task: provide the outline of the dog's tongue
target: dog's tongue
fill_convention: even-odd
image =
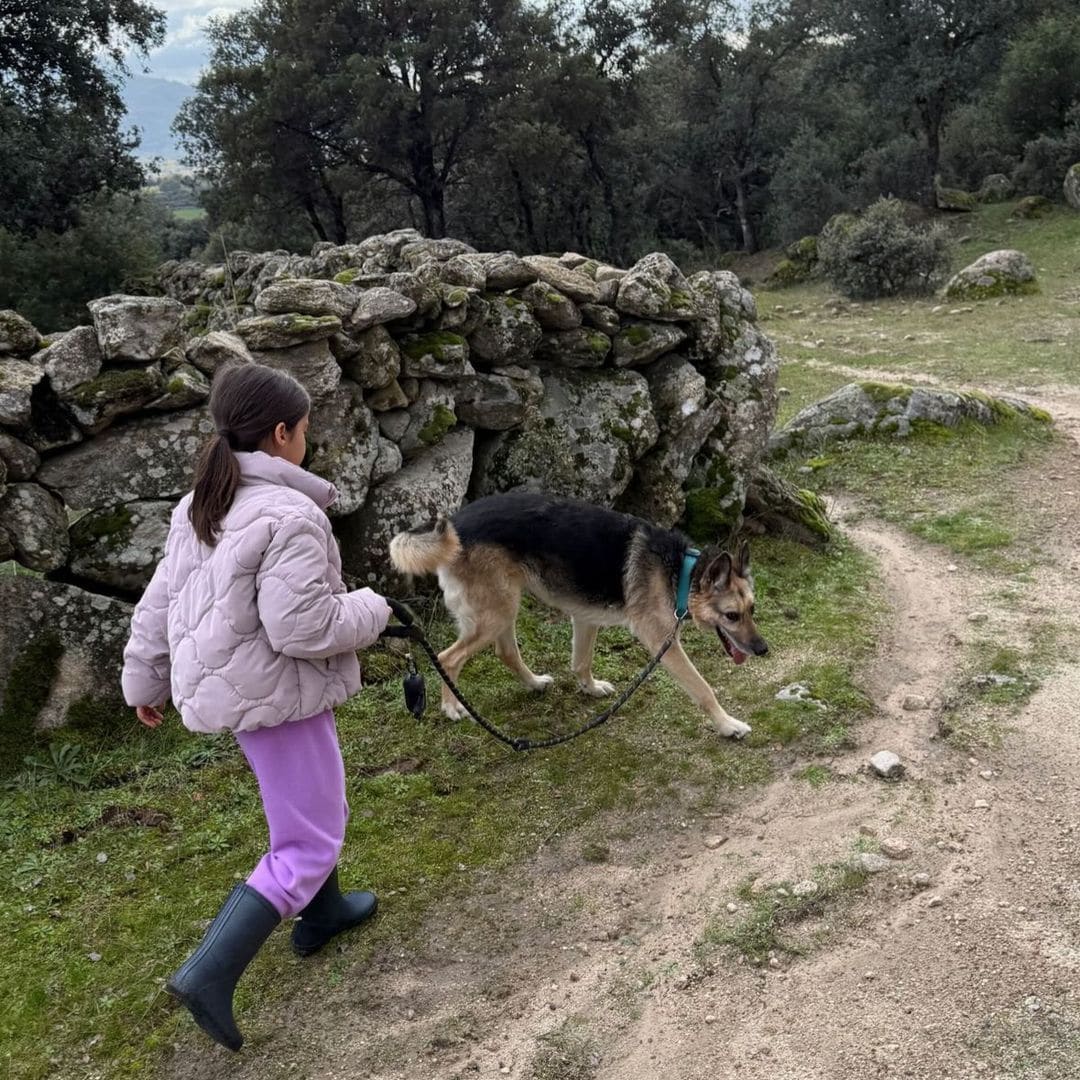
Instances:
[[[735,664],[740,665],[744,663],[747,658],[747,654],[738,649],[728,637],[718,629],[717,632],[725,649]]]
[[[736,648],[731,649],[731,658],[736,665],[741,665],[747,660],[747,654],[742,652]]]

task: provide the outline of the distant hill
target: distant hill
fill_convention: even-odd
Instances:
[[[181,82],[139,75],[129,78],[123,93],[129,122],[140,130],[141,142],[136,154],[141,158],[161,157],[173,163],[181,157],[181,151],[169,128],[184,101],[194,93],[194,88]]]

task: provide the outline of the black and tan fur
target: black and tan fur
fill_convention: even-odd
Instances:
[[[519,652],[514,625],[523,591],[570,615],[573,627],[572,668],[582,691],[597,697],[614,693],[612,684],[594,679],[591,667],[598,628],[608,625],[626,625],[649,652],[656,653],[675,627],[674,608],[680,569],[690,542],[682,535],[636,518],[579,501],[524,492],[481,498],[428,530],[399,533],[390,544],[391,561],[400,572],[411,575],[437,574],[447,607],[459,625],[459,639],[439,656],[450,677],[456,681],[466,660],[490,644],[499,658],[530,689],[545,690],[553,677],[532,673]],[[688,605],[692,621],[702,630],[715,631],[729,654],[739,664],[749,654],[764,655],[768,649],[753,623],[754,600],[747,544],[735,555],[706,547],[693,569]],[[665,667],[703,711],[718,734],[737,737],[748,734],[750,727],[728,715],[676,640],[662,660]],[[447,688],[442,688],[442,710],[453,719],[465,712]]]

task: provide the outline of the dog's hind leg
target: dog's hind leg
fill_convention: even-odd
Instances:
[[[573,636],[572,651],[572,668],[581,691],[591,696],[600,697],[615,693],[615,688],[611,683],[594,678],[592,670],[593,655],[599,627],[583,621],[577,617],[572,617]]]
[[[450,646],[439,654],[440,663],[452,681],[457,683],[462,669],[468,659],[496,640],[499,629],[488,623],[471,625],[468,629],[463,628],[462,635]],[[442,712],[451,719],[461,719],[467,715],[466,710],[446,685],[442,686],[441,703]]]
[[[528,688],[535,691],[543,691],[552,685],[554,678],[550,675],[537,675],[525,663],[520,653],[514,624],[497,636],[495,644],[495,652],[498,657],[518,678]]]

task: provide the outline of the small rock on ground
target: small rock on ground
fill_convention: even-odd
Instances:
[[[874,754],[870,759],[870,766],[876,774],[884,778],[891,779],[902,777],[906,769],[896,754],[890,751],[883,750]]]

